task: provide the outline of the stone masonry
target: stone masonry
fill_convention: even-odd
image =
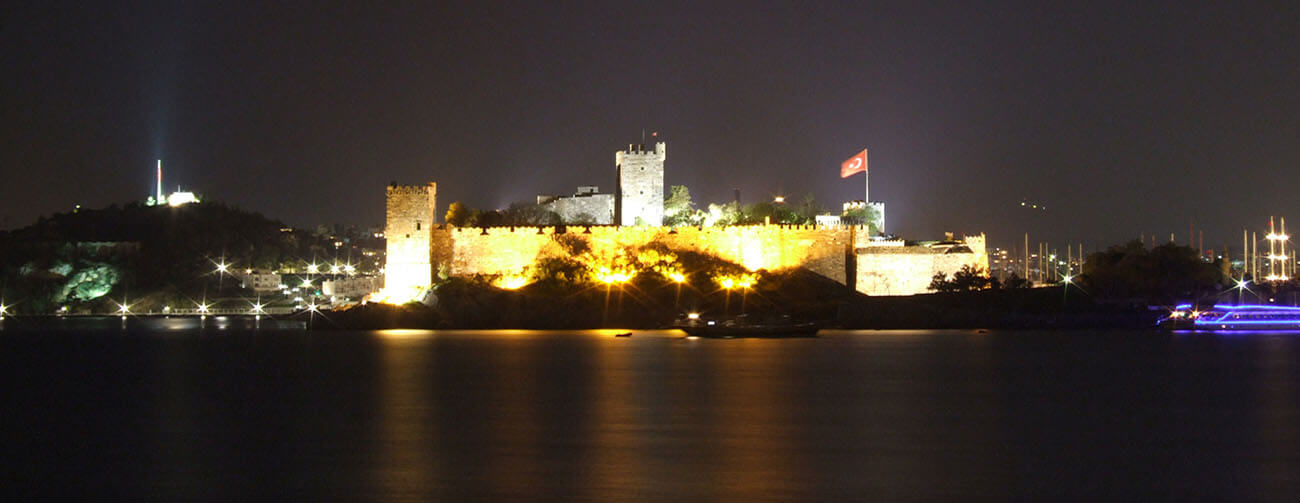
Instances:
[[[390,292],[411,291],[429,286],[433,279],[432,258],[432,231],[435,225],[436,205],[436,183],[431,182],[422,186],[405,186],[393,184],[386,188],[386,222],[385,234],[387,243],[384,288]]]
[[[616,152],[616,163],[618,174],[618,188],[615,200],[615,220],[618,225],[627,226],[639,225],[654,226],[663,226],[664,164],[666,157],[666,143],[657,142],[653,151],[645,151],[643,145],[629,145],[628,150]]]
[[[572,196],[538,196],[538,203],[541,208],[556,213],[565,224],[583,224],[610,225],[614,223],[615,196],[611,194],[602,194],[597,192],[595,187],[586,187],[594,190],[586,191],[581,190]]]

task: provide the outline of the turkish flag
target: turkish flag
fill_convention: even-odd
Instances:
[[[862,152],[841,163],[841,177],[846,178],[860,172],[867,172],[867,151],[865,148]]]

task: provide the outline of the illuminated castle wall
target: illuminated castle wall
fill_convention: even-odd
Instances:
[[[628,150],[616,152],[616,165],[618,173],[618,185],[615,197],[615,223],[625,226],[641,225],[661,226],[663,221],[664,179],[664,164],[666,157],[666,143],[657,142],[653,151],[645,151],[642,145],[629,145]]]
[[[929,284],[935,274],[942,273],[950,277],[964,266],[968,265],[988,271],[988,260],[985,245],[985,235],[967,236],[961,242],[932,244],[927,246],[904,246],[903,241],[892,241],[877,243],[857,250],[856,285],[857,290],[868,295],[910,295],[928,292]]]
[[[608,256],[623,248],[632,248],[655,242],[662,243],[673,249],[694,251],[739,264],[750,270],[777,270],[800,267],[854,288],[867,295],[906,295],[926,293],[933,275],[940,272],[950,276],[967,264],[987,270],[988,264],[983,235],[966,237],[963,242],[906,247],[903,241],[872,242],[861,227],[771,226],[756,226],[685,228],[591,226],[566,228],[566,234],[579,238],[598,256]],[[441,226],[433,232],[435,267],[443,268],[452,276],[494,275],[526,276],[538,259],[567,253],[555,240],[556,227],[460,228]]]
[[[433,279],[432,252],[435,246],[432,240],[436,213],[436,183],[431,182],[422,186],[405,186],[393,184],[386,188],[386,257],[384,290],[391,292],[410,292],[430,286]]]
[[[618,249],[660,242],[673,249],[694,251],[715,256],[741,265],[751,270],[803,267],[842,283],[846,280],[845,265],[852,240],[866,233],[848,227],[772,226],[685,228],[592,226],[588,228],[574,226],[566,228],[566,233],[585,241],[596,255],[611,255]],[[459,228],[444,226],[434,231],[434,241],[445,248],[434,253],[438,264],[446,264],[448,273],[454,276],[524,274],[541,256],[565,254],[554,239],[556,227]]]

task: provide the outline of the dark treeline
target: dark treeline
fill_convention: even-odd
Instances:
[[[40,218],[34,225],[0,233],[0,291],[6,299],[22,301],[21,310],[33,312],[49,312],[61,305],[103,301],[101,297],[137,296],[167,290],[177,295],[200,295],[212,282],[210,294],[216,295],[217,282],[213,276],[216,261],[223,260],[240,268],[271,268],[306,257],[327,256],[334,248],[327,238],[292,230],[286,225],[258,214],[217,203],[205,203],[176,207],[151,207],[140,204],[77,211]]]

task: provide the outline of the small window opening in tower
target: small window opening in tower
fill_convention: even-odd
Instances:
[[[415,226],[417,231],[420,230],[421,230],[421,222],[417,221]]]

